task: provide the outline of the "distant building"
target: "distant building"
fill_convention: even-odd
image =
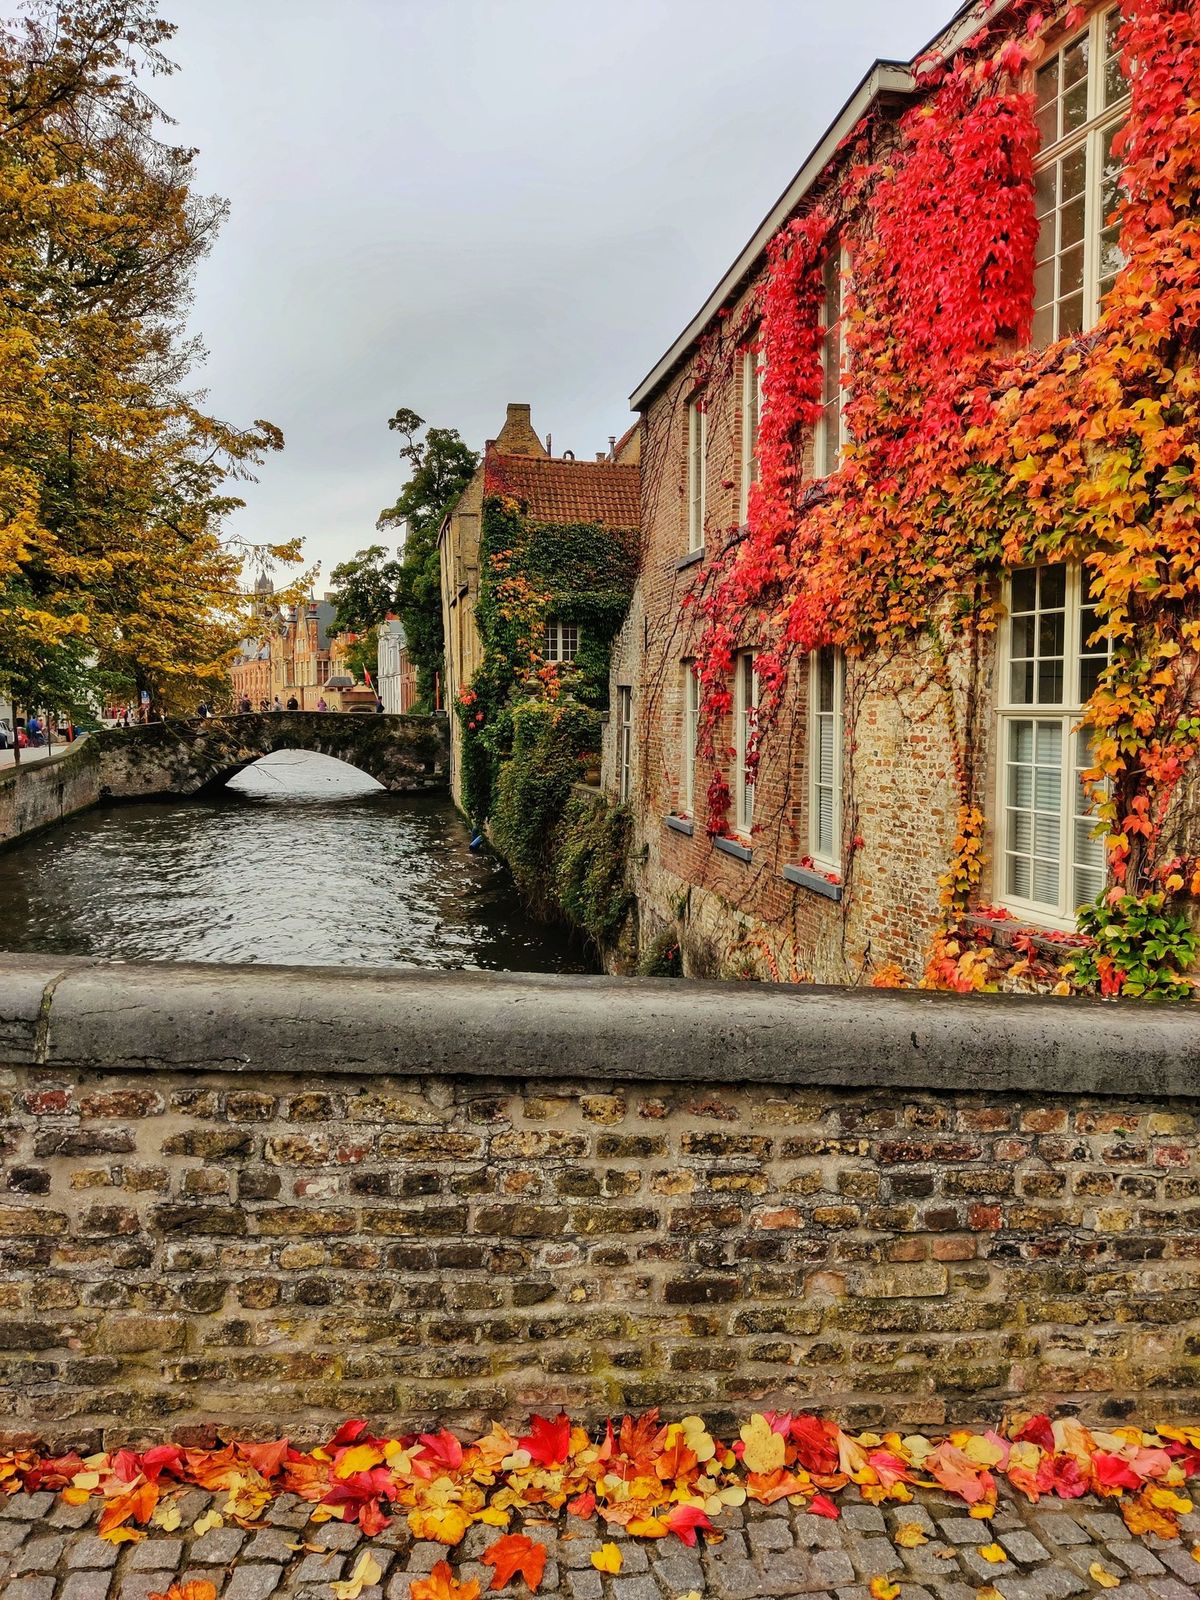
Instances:
[[[378,661],[376,679],[378,692],[387,714],[405,714],[411,711],[417,697],[416,671],[409,654],[403,625],[393,613],[388,614],[378,631]]]

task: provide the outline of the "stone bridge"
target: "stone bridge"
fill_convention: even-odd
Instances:
[[[279,750],[309,751],[337,758],[365,772],[393,792],[445,789],[448,779],[449,733],[447,716],[400,716],[302,712],[281,712],[192,720],[174,720],[128,730],[107,730],[91,735],[54,759],[7,770],[0,775],[0,844],[47,825],[99,801],[193,795],[219,787],[253,761]]]

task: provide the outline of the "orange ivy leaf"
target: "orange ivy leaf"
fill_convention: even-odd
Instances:
[[[546,1562],[546,1547],[521,1534],[507,1534],[498,1539],[482,1556],[482,1563],[494,1567],[494,1574],[488,1589],[495,1591],[504,1588],[518,1572],[532,1591],[536,1591],[541,1582]]]

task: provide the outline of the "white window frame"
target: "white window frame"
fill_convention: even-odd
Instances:
[[[681,752],[682,772],[681,791],[684,815],[690,817],[694,816],[695,796],[695,768],[698,750],[698,736],[700,701],[700,687],[693,660],[683,662],[683,684]]]
[[[742,352],[742,460],[739,518],[743,524],[747,521],[751,487],[759,479],[758,438],[761,426],[764,370],[761,364],[760,336],[756,335],[753,344]]]
[[[1085,642],[1095,629],[1084,618],[1084,575],[1077,563],[1050,563],[1036,571],[1062,566],[1065,580],[1061,700],[1038,701],[1038,661],[1059,659],[1055,656],[1015,657],[1011,574],[1006,575],[1003,588],[1004,615],[999,652],[995,797],[996,835],[994,901],[1031,923],[1069,932],[1076,927],[1076,872],[1101,872],[1096,892],[1107,882],[1102,840],[1090,837],[1097,821],[1083,794],[1080,774],[1092,766],[1085,735],[1078,728],[1085,709],[1082,679]],[[1032,816],[1037,807],[1034,787],[1027,808],[1016,804],[1010,786],[1015,768],[1028,764],[1011,760],[1013,728],[1020,723],[1033,723],[1034,746],[1030,765],[1036,767],[1037,724],[1059,726],[1059,760],[1057,894],[1052,903],[1009,891],[1010,856],[1028,858],[1031,872],[1036,850]],[[1033,661],[1033,699],[1013,695],[1014,661]],[[1029,849],[1017,849],[1015,812],[1031,813]],[[1087,652],[1094,665],[1110,652],[1094,645]]]
[[[547,663],[572,664],[577,658],[582,636],[581,630],[577,624],[556,619],[548,619],[545,624],[543,638],[543,658]],[[568,646],[568,633],[574,634],[574,643],[570,654],[566,654]]]
[[[753,829],[756,780],[748,778],[747,759],[758,723],[759,691],[759,675],[754,665],[755,651],[742,651],[735,658],[734,710],[735,722],[735,769],[734,773],[735,831],[748,838]]]
[[[631,686],[619,686],[618,691],[618,776],[619,798],[622,803],[629,801],[632,791],[632,741],[633,737],[632,690]]]
[[[1106,226],[1104,198],[1104,173],[1107,148],[1114,134],[1127,120],[1130,108],[1130,90],[1105,105],[1108,24],[1120,11],[1116,5],[1097,11],[1081,29],[1068,36],[1037,65],[1032,82],[1036,93],[1039,75],[1057,60],[1059,92],[1054,103],[1059,109],[1053,136],[1040,150],[1036,165],[1040,184],[1044,174],[1051,173],[1055,200],[1044,216],[1055,223],[1052,247],[1044,253],[1041,236],[1037,248],[1037,273],[1051,266],[1049,294],[1035,283],[1034,318],[1049,312],[1049,326],[1035,327],[1031,342],[1038,348],[1076,331],[1062,328],[1060,311],[1063,301],[1075,298],[1076,290],[1063,297],[1059,277],[1063,252],[1059,166],[1080,152],[1084,159],[1084,197],[1082,297],[1080,333],[1093,327],[1100,315],[1102,294],[1102,251]],[[1086,121],[1066,134],[1061,131],[1062,83],[1066,55],[1082,42],[1086,43],[1088,54]]]
[[[820,478],[835,472],[840,465],[847,436],[845,413],[846,392],[843,381],[846,373],[846,356],[843,333],[845,287],[849,266],[848,252],[839,244],[833,244],[822,269],[825,283],[825,291],[822,316],[826,331],[821,346],[822,392],[822,415],[814,430],[813,445],[814,476]],[[836,449],[829,451],[828,412],[836,407]],[[832,357],[837,361],[836,385],[830,393],[829,370]]]
[[[810,653],[807,730],[809,783],[808,834],[809,854],[815,867],[823,871],[841,873],[842,808],[845,702],[845,656],[841,649],[826,645]],[[820,709],[820,686],[821,664],[831,654],[833,661],[833,705],[827,712]],[[819,838],[821,791],[827,787],[831,790],[831,837],[827,844]],[[828,785],[822,781],[822,734],[828,726],[832,734],[832,771]]]
[[[707,458],[707,413],[704,407],[702,395],[697,395],[688,403],[687,450],[687,510],[689,551],[703,549],[705,542]]]

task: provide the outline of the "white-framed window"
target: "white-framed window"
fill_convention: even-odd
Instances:
[[[707,417],[702,397],[697,396],[688,404],[687,490],[689,550],[702,549],[705,537],[707,456]]]
[[[1076,726],[1110,659],[1107,642],[1088,643],[1098,624],[1086,574],[1078,566],[1059,563],[1014,571],[1006,583],[1007,616],[1003,631],[999,718],[999,848],[997,852],[1000,899],[1004,905],[1040,921],[1073,926],[1076,909],[1101,894],[1106,876],[1103,839],[1093,837],[1096,824],[1081,776],[1092,765],[1088,736]]]
[[[683,662],[683,711],[681,749],[682,774],[681,791],[684,814],[694,816],[695,794],[695,768],[697,759],[700,701],[700,686],[696,674],[694,661]]]
[[[632,789],[632,759],[633,725],[632,687],[621,685],[618,689],[618,765],[619,795],[622,802],[629,801]]]
[[[836,471],[840,463],[845,436],[844,413],[844,390],[842,385],[844,350],[842,331],[843,278],[846,267],[845,252],[835,244],[831,248],[823,269],[824,291],[823,323],[825,328],[821,352],[822,375],[822,412],[814,437],[814,476],[821,477]]]
[[[545,662],[568,663],[576,660],[579,647],[579,627],[575,624],[551,619],[546,622],[543,641],[543,655]]]
[[[747,770],[748,759],[753,752],[758,722],[759,678],[754,666],[754,652],[739,653],[735,659],[735,685],[734,704],[735,726],[735,779],[734,786],[736,830],[748,836],[752,830],[754,813],[755,779]]]
[[[763,377],[760,352],[756,345],[746,348],[742,357],[742,462],[740,504],[740,519],[743,523],[747,520],[751,487],[759,478],[758,440],[762,409]]]
[[[1094,15],[1084,28],[1067,39],[1035,72],[1035,86],[1041,147],[1036,182],[1036,202],[1040,228],[1035,275],[1033,345],[1041,346],[1092,327],[1099,315],[1101,302],[1123,264],[1118,225],[1112,219],[1120,197],[1121,161],[1113,153],[1114,139],[1128,116],[1130,89],[1120,67],[1118,6]]]
[[[809,776],[809,852],[815,864],[826,870],[841,872],[842,788],[845,664],[843,652],[827,645],[811,653],[810,661],[808,736]]]

